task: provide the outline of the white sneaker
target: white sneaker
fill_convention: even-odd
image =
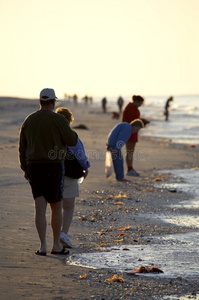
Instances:
[[[63,245],[64,248],[72,248],[72,244],[69,239],[68,234],[67,234],[63,232],[61,232],[60,237],[60,241]]]
[[[138,173],[133,169],[132,169],[125,174],[128,176],[140,176],[139,173]]]

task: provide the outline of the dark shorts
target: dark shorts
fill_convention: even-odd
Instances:
[[[60,163],[32,163],[27,166],[27,173],[32,190],[33,197],[34,199],[41,196],[45,197],[48,203],[54,203],[62,200],[63,198],[64,176],[64,165]]]
[[[138,133],[136,132],[134,133],[132,133],[128,141],[129,142],[135,143],[138,142]]]

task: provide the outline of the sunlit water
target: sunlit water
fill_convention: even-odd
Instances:
[[[70,256],[68,260],[69,264],[90,268],[99,269],[111,269],[120,272],[131,272],[137,269],[141,266],[150,267],[155,266],[161,269],[165,273],[155,274],[139,274],[139,276],[156,276],[172,278],[182,277],[185,278],[198,278],[199,274],[199,234],[198,230],[199,226],[199,219],[197,215],[189,214],[188,211],[190,205],[192,209],[197,209],[199,201],[199,170],[165,170],[164,173],[171,173],[175,178],[173,182],[169,183],[158,184],[158,188],[176,189],[176,192],[181,191],[186,192],[190,194],[194,194],[194,201],[183,201],[177,205],[187,208],[187,214],[175,214],[175,212],[171,214],[161,214],[141,215],[148,219],[152,218],[181,226],[187,226],[196,230],[197,231],[185,234],[168,235],[157,237],[150,237],[150,244],[144,245],[125,245],[107,248],[101,248],[101,252],[79,254]],[[176,298],[171,298],[167,297],[162,299],[176,299],[184,300],[189,298]]]
[[[155,297],[151,298],[155,300],[157,300],[155,299],[160,300],[199,300],[199,299],[197,295],[193,296],[195,295],[181,296],[173,295],[175,296],[165,296],[163,297],[158,299]]]
[[[112,269],[118,272],[131,272],[137,269],[141,266],[150,267],[155,266],[161,269],[165,273],[152,274],[154,273],[146,274],[138,274],[142,276],[155,276],[173,278],[179,277],[188,278],[197,278],[199,274],[198,266],[199,245],[196,241],[199,237],[199,233],[191,233],[184,235],[174,235],[162,237],[158,237],[149,245],[126,245],[100,249],[104,252],[86,253],[69,256],[68,262],[69,264],[96,269]]]
[[[168,170],[160,171],[160,173],[171,174],[174,178],[175,179],[171,181],[173,182],[165,183],[160,183],[156,185],[157,187],[164,188],[168,189],[172,191],[173,190],[177,192],[180,191],[190,194],[194,196],[190,201],[184,201],[178,205],[182,205],[188,208],[199,208],[199,168],[194,168],[196,169],[186,169],[172,170]]]
[[[171,214],[165,215],[167,214],[151,215],[145,215],[146,218],[152,218],[164,220],[165,222],[182,226],[186,226],[198,229],[199,227],[199,214],[190,214],[189,211],[190,209],[194,210],[199,208],[199,169],[183,169],[181,170],[165,170],[160,172],[165,173],[171,174],[175,179],[171,182],[167,183],[162,183],[156,184],[157,187],[174,191],[179,192],[181,191],[192,195],[191,199],[184,201],[182,201],[177,204],[172,204],[172,208],[183,208],[187,209],[187,213],[182,215],[177,214],[176,215],[174,211],[172,215]]]
[[[162,138],[171,140],[176,143],[191,144],[199,144],[199,125],[198,121],[199,117],[199,95],[191,95],[177,96],[173,95],[174,100],[170,106],[169,120],[167,123],[163,114],[165,103],[167,99],[170,95],[168,97],[164,96],[148,97],[144,97],[145,99],[144,105],[139,108],[142,116],[151,121],[151,123],[145,127],[141,132],[140,130],[140,135],[158,138],[158,139],[162,139]],[[119,111],[116,103],[118,97],[109,97],[107,105],[109,111]],[[101,98],[94,98],[93,107],[97,107],[101,106]],[[125,101],[124,108],[131,100],[131,96],[124,96]]]
[[[199,97],[197,94],[196,96],[192,95],[191,96],[187,95],[188,96],[174,96],[174,100],[175,101],[171,102],[169,117],[169,121],[165,123],[165,118],[163,114],[165,102],[165,98],[153,97],[146,98],[145,105],[140,108],[141,112],[148,118],[152,121],[149,126],[146,126],[142,132],[142,135],[147,136],[152,136],[157,138],[161,138],[170,139],[176,143],[191,144],[199,144],[199,126],[198,122],[199,116]]]

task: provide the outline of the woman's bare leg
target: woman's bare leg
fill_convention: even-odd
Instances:
[[[52,251],[57,252],[62,250],[63,248],[63,247],[60,242],[60,237],[62,221],[62,201],[58,201],[60,202],[50,203],[51,211],[51,225],[53,233],[53,244]]]
[[[63,217],[62,228],[62,232],[66,233],[67,234],[69,230],[73,217],[75,202],[75,197],[73,198],[64,198],[63,201]]]

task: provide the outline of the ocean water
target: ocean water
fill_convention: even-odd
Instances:
[[[171,182],[163,183],[156,184],[157,187],[161,188],[165,188],[169,190],[174,190],[177,192],[184,192],[193,196],[190,200],[180,202],[177,206],[181,206],[189,209],[190,208],[199,208],[199,168],[192,168],[194,169],[189,169],[169,170],[161,170],[160,173],[165,173],[170,174],[173,176],[173,180]],[[199,229],[199,215],[198,217],[197,225]]]
[[[174,176],[173,182],[167,183],[162,183],[157,186],[162,187],[170,189],[175,189],[178,191],[182,191],[189,194],[194,195],[196,199],[197,197],[199,200],[199,168],[195,168],[191,169],[187,169],[171,170],[164,170],[159,172],[163,173],[170,174]]]
[[[165,102],[167,98],[151,97],[147,98],[144,106],[140,108],[141,113],[147,117],[151,122],[149,126],[146,126],[142,133],[143,136],[152,136],[157,138],[161,138],[170,139],[176,143],[191,144],[199,144],[199,95],[179,96],[174,97],[174,101],[171,103],[169,115],[169,120],[167,123],[163,114]]]
[[[191,169],[167,170],[161,170],[160,173],[172,174],[173,178],[170,182],[156,184],[156,187],[166,189],[177,192],[183,192],[191,195],[190,199],[181,201],[177,204],[172,204],[171,206],[174,210],[173,214],[168,214],[163,213],[158,215],[150,216],[152,215],[145,215],[146,218],[154,218],[163,220],[168,223],[174,224],[180,226],[188,226],[193,229],[199,229],[199,217],[198,213],[199,203],[199,168],[195,168]],[[175,207],[186,209],[187,213],[183,214],[184,215],[175,214]],[[198,240],[198,236],[195,236],[195,239]],[[194,239],[194,234],[192,238]]]
[[[174,102],[171,102],[170,109],[169,120],[167,123],[163,114],[165,102],[169,98],[170,94],[168,97],[164,96],[158,96],[144,97],[145,101],[144,105],[139,108],[142,116],[152,122],[144,128],[139,135],[153,137],[160,139],[168,139],[175,143],[190,144],[199,144],[199,95],[187,95],[177,96],[173,95]],[[118,111],[117,102],[117,97],[107,97],[107,107],[108,111]],[[101,99],[97,97],[93,99],[93,106],[101,106]],[[131,101],[131,96],[123,96],[125,101],[124,106],[125,107],[127,103]]]
[[[189,278],[198,279],[199,273],[199,263],[198,259],[199,251],[199,218],[197,213],[199,205],[199,169],[188,169],[184,170],[165,170],[159,172],[166,173],[170,173],[174,176],[170,183],[165,183],[157,184],[158,188],[174,189],[178,192],[182,191],[187,193],[193,195],[193,200],[183,201],[176,205],[187,209],[187,213],[181,214],[176,213],[158,214],[142,215],[141,217],[147,218],[160,219],[167,223],[171,223],[176,225],[189,227],[195,231],[183,234],[174,234],[159,236],[150,236],[150,244],[144,245],[117,245],[113,247],[108,247],[100,248],[101,252],[75,254],[69,257],[67,261],[68,264],[89,268],[98,269],[110,269],[115,270],[118,272],[127,273],[137,269],[141,266],[149,267],[156,266],[160,268],[165,273],[155,274],[139,274],[139,276],[150,276],[173,278]],[[198,296],[191,298],[190,296],[178,297],[169,297],[161,298],[167,300],[171,299],[175,300],[180,299],[198,299]],[[188,210],[191,208],[192,213]]]
[[[147,267],[155,266],[161,269],[164,273],[146,274],[139,274],[138,276],[177,278],[177,277],[197,279],[199,274],[198,267],[198,263],[199,244],[195,240],[196,235],[198,239],[199,234],[195,233],[194,242],[192,238],[192,232],[185,235],[177,235],[156,237],[155,242],[151,238],[151,243],[147,245],[119,245],[112,247],[108,247],[100,248],[101,252],[74,254],[67,259],[67,264],[88,268],[99,269],[110,269],[115,270],[118,272],[129,273],[137,269],[142,266]]]

